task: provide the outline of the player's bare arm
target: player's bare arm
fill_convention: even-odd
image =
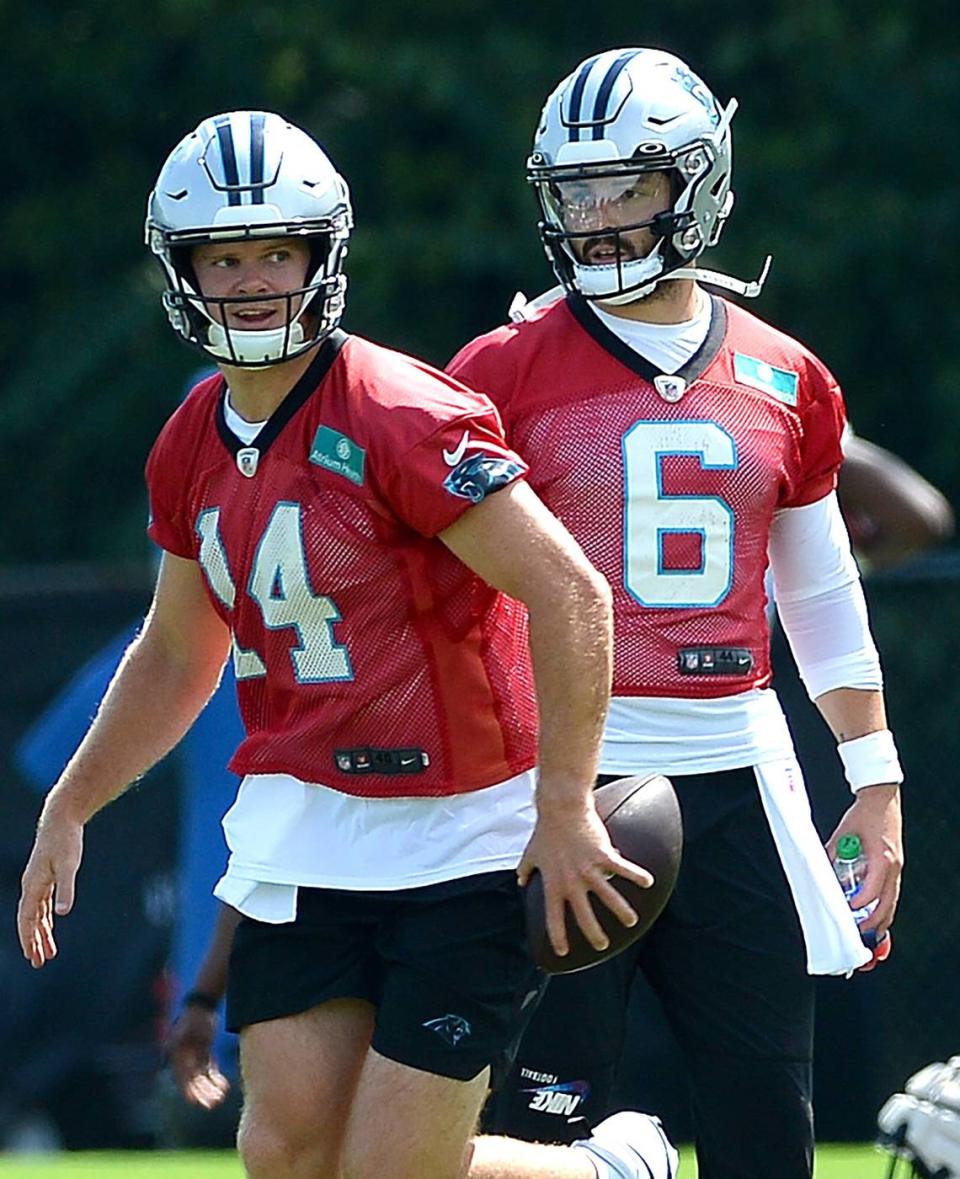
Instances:
[[[526,483],[519,480],[469,510],[440,537],[461,560],[496,588],[526,603],[530,619],[530,639],[540,712],[538,822],[517,873],[523,885],[535,868],[543,874],[550,939],[558,953],[567,953],[564,919],[565,903],[569,903],[584,934],[598,950],[608,944],[588,900],[591,891],[627,925],[635,923],[636,913],[608,883],[609,874],[620,874],[646,886],[652,881],[649,873],[619,856],[611,845],[593,804],[592,790],[611,679],[612,640],[611,597],[608,584],[587,561],[579,547]]]
[[[860,903],[865,905],[878,899],[876,910],[864,921],[862,928],[886,932],[893,922],[898,900],[904,859],[900,794],[899,783],[879,783],[856,790],[856,799],[841,819],[828,844],[828,851],[833,858],[838,838],[845,833],[855,833],[860,836],[868,866]],[[841,746],[848,742],[888,730],[882,692],[841,688],[824,694],[816,700],[817,705]]]
[[[53,932],[54,915],[66,915],[73,906],[75,879],[81,861],[84,824],[170,750],[184,734],[216,688],[229,648],[229,632],[208,602],[197,563],[165,554],[154,597],[142,630],[127,651],[84,740],[47,797],[40,817],[34,846],[23,875],[17,926],[23,953],[36,969],[58,953]]]

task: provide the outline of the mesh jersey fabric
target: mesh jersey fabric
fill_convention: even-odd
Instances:
[[[739,307],[713,296],[712,326],[702,347],[676,374],[683,380],[658,386],[658,372],[608,331],[582,300],[572,296],[535,311],[529,319],[496,329],[469,344],[451,360],[447,371],[489,396],[500,410],[510,443],[532,462],[530,484],[563,521],[613,587],[615,614],[614,696],[717,698],[768,685],[771,676],[764,582],[768,536],[775,511],[819,501],[835,487],[845,413],[838,385],[824,365],[800,344]],[[749,653],[749,670],[736,674],[682,674],[681,651],[703,645]]]
[[[536,712],[524,609],[473,574],[435,537],[473,504],[477,481],[458,477],[472,460],[494,464],[502,483],[524,475],[526,465],[505,444],[498,414],[488,400],[421,363],[355,336],[332,336],[249,448],[242,447],[223,420],[224,380],[216,375],[196,385],[163,429],[146,464],[153,540],[171,553],[200,562],[210,601],[233,632],[239,703],[246,733],[229,766],[237,774],[285,773],[362,797],[443,796],[499,783],[531,767],[535,758]],[[349,772],[336,754],[372,748],[423,752],[418,773]]]

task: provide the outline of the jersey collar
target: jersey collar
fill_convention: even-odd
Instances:
[[[324,340],[310,364],[268,420],[250,445],[263,455],[269,448],[286,425],[317,388],[326,376],[339,354],[348,337],[347,332],[337,329]],[[221,440],[234,458],[241,449],[248,449],[247,445],[240,440],[227,425],[224,408],[226,397],[226,381],[221,376],[216,409],[216,426]]]
[[[579,324],[600,346],[628,368],[652,384],[657,376],[663,375],[659,369],[640,354],[626,344],[604,324],[592,310],[587,299],[578,294],[569,294],[566,298],[567,306]],[[708,292],[711,303],[711,321],[706,337],[697,352],[673,375],[683,379],[687,387],[700,377],[710,366],[721,349],[726,334],[727,314],[725,301]]]

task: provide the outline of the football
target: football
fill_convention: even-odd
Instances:
[[[594,911],[610,942],[606,950],[598,951],[585,939],[570,909],[566,919],[569,953],[562,958],[555,953],[547,934],[541,874],[534,871],[525,889],[526,928],[529,951],[537,965],[548,974],[572,973],[597,965],[627,948],[647,932],[666,905],[675,884],[682,852],[682,823],[678,802],[671,781],[660,773],[619,779],[595,789],[595,805],[619,854],[646,869],[655,877],[652,887],[645,889],[620,876],[611,881],[636,911],[639,921],[632,927],[623,926],[607,907],[591,896]]]

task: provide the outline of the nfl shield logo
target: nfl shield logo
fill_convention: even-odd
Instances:
[[[659,374],[654,379],[655,388],[663,400],[674,403],[680,400],[686,389],[686,382],[684,378],[675,375]]]
[[[259,455],[259,450],[254,447],[246,447],[239,450],[236,455],[236,460],[239,471],[247,478],[252,478],[256,473],[258,467]]]

